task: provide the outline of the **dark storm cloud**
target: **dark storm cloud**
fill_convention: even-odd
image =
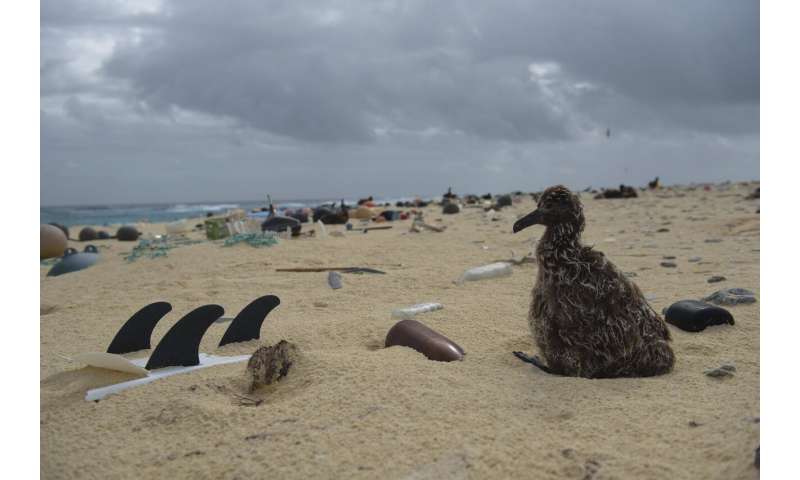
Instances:
[[[358,171],[370,157],[388,172],[390,161],[408,160],[410,171],[423,171],[423,164],[451,164],[453,157],[470,177],[465,188],[483,181],[487,170],[504,176],[497,183],[509,186],[516,175],[501,172],[534,163],[540,172],[560,172],[546,162],[588,154],[603,159],[612,153],[590,147],[608,127],[634,150],[666,153],[662,142],[683,145],[685,157],[730,158],[757,175],[759,84],[759,4],[751,1],[663,2],[644,0],[592,2],[554,1],[459,2],[177,1],[141,1],[43,1],[41,11],[42,162],[63,173],[66,165],[104,164],[145,143],[193,163],[193,171],[217,179],[215,150],[230,161],[250,165],[250,158],[273,159],[272,173],[290,180],[298,169],[308,173],[333,161],[344,171]],[[182,173],[168,169],[163,174],[177,182]],[[653,162],[640,173],[648,176],[656,166]],[[408,181],[401,172],[393,172],[398,181]],[[161,155],[149,151],[146,163]],[[302,167],[284,167],[289,159]],[[717,138],[726,140],[724,155]]]

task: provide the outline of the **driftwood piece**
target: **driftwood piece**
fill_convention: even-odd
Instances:
[[[248,392],[252,393],[255,390],[264,385],[268,385],[279,380],[287,375],[289,370],[297,358],[297,347],[293,344],[281,339],[277,344],[270,346],[262,346],[255,351],[248,362],[245,373],[248,384]]]

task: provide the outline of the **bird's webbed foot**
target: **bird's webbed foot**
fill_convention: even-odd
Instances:
[[[525,362],[533,365],[538,368],[544,372],[549,374],[553,374],[552,370],[546,365],[542,361],[538,356],[529,356],[523,352],[517,351],[512,352],[516,357]]]

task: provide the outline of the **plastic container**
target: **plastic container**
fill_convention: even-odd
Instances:
[[[417,304],[406,308],[398,309],[392,311],[392,318],[407,319],[411,319],[419,314],[442,309],[443,305],[439,303],[423,303],[421,304]]]
[[[461,277],[457,280],[456,284],[462,284],[467,281],[475,281],[510,276],[513,272],[511,264],[506,262],[497,262],[494,263],[470,269],[464,272]]]

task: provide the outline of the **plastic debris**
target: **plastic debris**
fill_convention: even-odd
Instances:
[[[511,264],[506,262],[497,262],[494,263],[470,269],[464,272],[461,277],[457,280],[456,284],[462,284],[467,281],[473,281],[510,276],[513,272]]]
[[[439,310],[443,308],[443,305],[439,303],[421,303],[423,304],[418,304],[405,308],[392,310],[392,318],[410,319],[419,314]]]

